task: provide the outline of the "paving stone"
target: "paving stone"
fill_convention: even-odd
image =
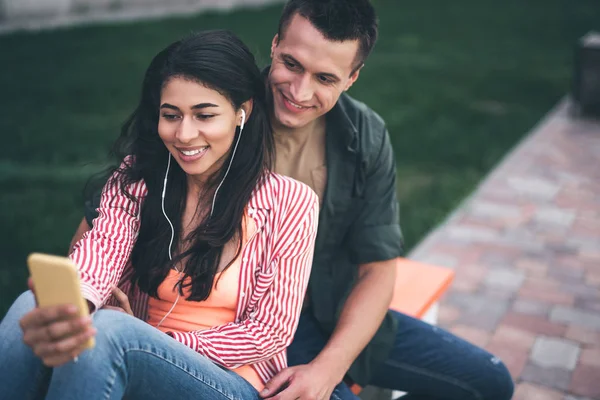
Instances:
[[[514,248],[519,250],[523,253],[532,252],[541,253],[545,251],[544,242],[534,239],[540,236],[534,231],[528,231],[526,235],[518,234],[524,231],[511,231],[495,239],[495,243],[505,246]]]
[[[526,365],[520,377],[523,381],[527,381],[551,388],[567,391],[571,380],[571,371],[559,368],[545,368],[531,363]]]
[[[510,219],[519,218],[522,213],[521,208],[509,203],[494,202],[477,199],[478,200],[472,202],[468,208],[467,212],[472,215],[485,218],[494,219]]]
[[[574,308],[578,308],[584,311],[589,311],[595,313],[600,314],[600,299],[598,300],[593,300],[585,298],[581,299],[581,298],[575,300]]]
[[[583,262],[588,263],[596,263],[596,269],[600,269],[600,259],[595,252],[598,247],[600,247],[600,241],[598,238],[590,239],[581,238],[577,238],[576,242],[579,246],[579,251],[578,256]],[[569,241],[574,239],[566,239]]]
[[[505,315],[501,321],[502,324],[506,324],[535,334],[553,336],[559,337],[564,335],[567,329],[566,325],[549,321],[546,318],[537,316],[517,313],[510,311]]]
[[[566,331],[565,338],[576,341],[585,345],[597,346],[600,347],[600,332],[596,330],[592,330],[575,325],[570,325]]]
[[[484,251],[480,258],[480,263],[487,266],[497,268],[497,267],[506,269],[510,268],[514,265],[515,261],[518,257],[514,253],[513,251],[509,251],[505,252],[495,250],[493,251]]]
[[[600,299],[600,291],[596,288],[588,286],[584,284],[577,284],[565,282],[561,282],[560,289],[562,292],[569,293],[578,297],[593,299]]]
[[[536,210],[534,217],[536,222],[544,224],[553,225],[551,226],[557,225],[563,227],[569,227],[572,225],[576,215],[575,211],[569,210],[563,208],[555,207],[541,207]]]
[[[559,289],[559,287],[561,282],[557,279],[552,277],[527,277],[524,283],[523,287],[530,288],[534,290],[546,291]]]
[[[598,251],[598,239],[596,238],[593,243],[590,247],[582,250],[579,254],[583,259],[586,259],[592,261],[600,262],[600,251]],[[596,246],[592,245],[596,243]]]
[[[586,286],[587,285],[596,286],[594,287],[600,288],[600,273],[594,271],[586,274],[585,279]]]
[[[557,279],[562,282],[566,281],[570,283],[578,284],[584,281],[585,270],[581,269],[576,269],[569,267],[558,267],[554,266],[548,270],[547,276],[551,278]]]
[[[517,386],[512,400],[562,400],[564,396],[560,392],[546,388],[542,386],[526,382],[520,382]]]
[[[480,283],[487,274],[489,270],[486,266],[478,264],[463,264],[456,268],[455,273],[455,280],[468,280]]]
[[[454,256],[438,253],[433,252],[420,260],[420,262],[433,265],[454,269],[458,264],[458,260]]]
[[[463,292],[474,293],[478,289],[483,278],[487,272],[487,268],[477,265],[465,264],[467,265],[460,265],[455,271],[455,277],[452,283],[451,289]]]
[[[547,273],[548,269],[548,265],[541,261],[533,259],[525,258],[527,259],[522,259],[517,261],[515,265],[518,269],[525,271],[528,277],[545,277]]]
[[[457,320],[458,323],[487,331],[493,331],[508,309],[508,302],[478,294],[462,293],[453,291],[445,298],[448,303],[461,309],[462,313]]]
[[[557,305],[564,305],[569,306],[574,304],[575,300],[575,296],[569,293],[565,293],[556,288],[545,288],[535,287],[525,283],[518,291],[518,298],[536,301],[546,303]]]
[[[591,348],[583,349],[580,356],[580,363],[583,365],[600,368],[600,347],[595,348]]]
[[[506,289],[510,291],[516,291],[522,284],[525,278],[525,275],[523,271],[514,270],[508,269],[495,269],[490,270],[484,280],[485,285],[494,288],[499,288]]]
[[[496,230],[482,227],[477,228],[460,226],[448,226],[446,229],[446,234],[452,239],[462,240],[467,241],[472,243],[481,242],[492,242],[498,239],[499,235]]]
[[[520,176],[522,177],[513,176],[508,179],[508,185],[515,190],[520,195],[527,195],[532,198],[543,200],[552,200],[558,192],[560,188],[559,186],[551,182],[534,177],[530,177]]]
[[[485,314],[469,313],[463,313],[457,320],[457,322],[476,328],[491,332],[495,330],[496,326],[500,323],[506,312],[506,305],[502,306],[499,300],[499,307],[491,309],[485,312]]]
[[[483,294],[449,293],[446,299],[449,304],[459,307],[464,313],[481,314],[491,311],[495,309],[503,311],[507,310],[507,302],[500,302],[496,299],[490,298]]]
[[[600,316],[596,313],[583,311],[563,306],[555,306],[550,313],[550,320],[559,323],[565,323],[579,325],[583,327],[600,330]]]
[[[460,292],[471,293],[475,293],[479,287],[480,283],[472,280],[462,279],[457,279],[455,278],[451,285],[451,290]]]
[[[530,332],[508,325],[499,325],[493,334],[490,343],[492,344],[505,345],[522,350],[528,353],[535,342],[536,336]]]
[[[527,350],[504,343],[494,342],[490,342],[485,348],[488,352],[499,358],[504,364],[509,371],[513,380],[517,380],[521,374],[528,360],[528,352]]]
[[[547,368],[554,367],[565,369],[570,371],[574,370],[581,350],[577,342],[564,339],[541,336],[536,339],[532,349],[530,358],[536,365]]]
[[[512,308],[514,311],[525,314],[544,316],[548,315],[551,308],[551,306],[549,303],[533,300],[519,298],[513,302]]]
[[[502,301],[506,301],[514,299],[515,295],[514,291],[504,288],[496,288],[484,287],[479,289],[479,292],[485,292],[486,295],[491,298],[497,299]]]
[[[592,367],[584,365],[579,365],[573,373],[569,391],[577,395],[589,397],[593,399],[600,399],[600,368]]]
[[[460,309],[454,306],[447,304],[444,302],[440,304],[438,315],[438,323],[441,325],[448,325],[454,322],[459,317],[461,313]]]
[[[449,308],[440,313],[440,323],[447,321],[453,331],[481,344],[502,360],[518,383],[514,400],[599,400],[600,370],[600,289],[600,170],[596,161],[600,158],[600,125],[575,121],[567,115],[565,102],[509,156],[479,188],[462,210],[457,210],[440,229],[433,232],[424,242],[430,248],[417,253],[424,257],[449,257],[457,273],[455,283],[441,302]]]

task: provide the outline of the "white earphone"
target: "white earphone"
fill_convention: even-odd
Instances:
[[[242,108],[241,110],[242,116],[241,120],[240,131],[242,131],[244,127],[246,116],[245,110]]]
[[[217,187],[214,194],[211,207],[210,216],[213,215],[217,194],[228,174],[230,169],[243,131],[246,118],[245,110],[241,108],[242,119],[241,117],[240,131],[234,147],[228,167],[223,178]],[[171,154],[169,153],[167,166],[163,183],[163,186],[161,204],[162,211],[164,216],[167,220],[171,229],[171,236],[168,249],[168,255],[170,260],[172,260],[172,246],[174,238],[174,228],[165,211],[164,205],[169,171],[171,163]],[[178,291],[176,299],[171,308],[156,326],[158,328],[164,321],[168,315],[172,312],[178,301],[180,296]],[[182,271],[178,271],[181,279]]]

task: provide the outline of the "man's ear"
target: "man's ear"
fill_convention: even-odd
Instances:
[[[279,41],[279,36],[280,35],[276,34],[275,35],[273,38],[271,46],[271,52],[270,57],[273,58],[274,50],[277,46]]]
[[[360,71],[364,65],[365,64],[361,64],[350,76],[345,88],[344,87],[344,91],[347,91],[354,83],[358,78],[360,73]]]

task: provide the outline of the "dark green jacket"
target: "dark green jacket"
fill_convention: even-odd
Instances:
[[[327,115],[326,135],[327,183],[320,215],[319,227],[309,289],[311,305],[310,309],[325,332],[331,333],[335,327],[344,302],[352,288],[357,276],[359,264],[390,259],[400,256],[402,252],[402,239],[399,225],[398,206],[396,194],[396,170],[393,151],[384,121],[371,109],[343,93],[336,105]],[[389,314],[372,341],[356,360],[348,374],[353,381],[363,386],[367,384],[374,368],[387,357],[393,343],[396,328]],[[99,199],[98,195],[86,202],[86,216],[89,224],[95,217]]]
[[[396,195],[396,168],[392,146],[384,121],[371,109],[347,95],[343,94],[333,109],[327,114],[326,135],[327,183],[320,216],[316,247],[309,289],[312,311],[325,332],[332,333],[344,303],[356,280],[359,264],[396,258],[402,254],[402,238],[399,224],[398,203]],[[396,327],[392,318],[388,315],[373,339],[353,364],[348,374],[353,381],[363,386],[369,382],[372,372],[388,355],[394,340]]]

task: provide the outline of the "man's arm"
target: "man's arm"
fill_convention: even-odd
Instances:
[[[340,383],[354,361],[373,337],[382,322],[391,301],[395,279],[396,257],[401,255],[401,236],[398,221],[398,207],[396,195],[396,169],[392,147],[387,132],[384,132],[380,147],[371,156],[371,166],[367,173],[364,191],[365,200],[360,210],[356,210],[356,217],[348,236],[347,246],[351,259],[359,265],[358,278],[342,309],[339,320],[329,341],[317,357],[309,364],[288,368],[280,373],[267,384],[267,392],[262,396],[280,400],[297,399],[329,399],[336,385]],[[286,388],[276,395],[279,389],[287,384]]]
[[[396,272],[396,259],[377,262],[360,265],[358,279],[343,308],[338,322],[335,329],[326,346],[312,363],[323,371],[329,371],[337,383],[341,382],[344,376],[354,361],[376,333],[387,311],[393,295]]]

